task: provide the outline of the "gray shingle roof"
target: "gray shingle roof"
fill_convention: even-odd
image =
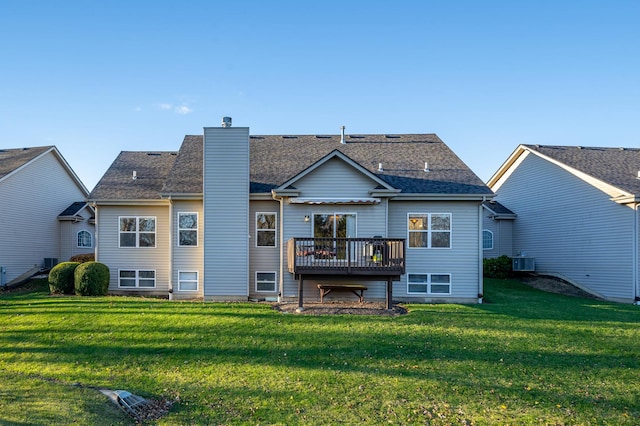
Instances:
[[[61,216],[74,216],[87,205],[86,201],[82,201],[80,202],[75,202],[73,203],[62,212],[58,215]]]
[[[289,136],[271,135],[250,137],[250,175],[252,193],[266,193],[281,185],[335,150],[339,151],[403,193],[420,194],[492,194],[491,190],[434,134],[404,134],[400,135],[345,135],[346,144],[340,144],[340,135],[295,135]],[[146,197],[153,198],[153,190],[157,199],[160,193],[183,194],[202,194],[202,174],[203,136],[187,135],[162,185],[144,185]],[[141,198],[132,191],[142,182],[131,183],[131,171],[138,169],[138,177],[147,158],[139,153],[127,153],[124,158],[118,157],[91,194],[90,199],[126,199]],[[378,172],[378,163],[383,165],[384,172]],[[429,172],[424,171],[425,162],[428,162]]]
[[[613,148],[591,147],[563,146],[539,145],[523,145],[529,149],[533,150],[593,177],[632,194],[640,195],[640,181],[637,177],[640,170],[640,149],[634,148]]]
[[[53,147],[54,146],[44,146],[40,147],[19,148],[11,149],[0,149],[0,179],[22,166]]]
[[[516,217],[516,214],[512,211],[494,199],[489,201],[484,201],[483,206],[490,210],[494,215],[501,216],[511,216]]]
[[[157,199],[176,159],[176,152],[140,152],[122,151],[118,156],[90,194],[88,199],[99,200],[134,200]],[[136,174],[136,179],[132,179],[134,170]]]

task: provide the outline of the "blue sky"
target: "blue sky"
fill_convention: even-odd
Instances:
[[[0,0],[0,149],[55,144],[90,191],[121,150],[178,150],[185,134],[201,134],[204,126],[218,126],[222,116],[231,116],[235,126],[250,126],[252,134],[338,134],[342,124],[348,133],[437,133],[480,178],[487,181],[519,143],[595,146],[640,147],[640,2],[636,0],[568,1],[428,1],[241,1]]]

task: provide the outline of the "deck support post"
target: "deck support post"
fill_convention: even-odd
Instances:
[[[298,306],[297,311],[300,312],[304,310],[303,301],[303,275],[301,274],[299,275],[298,286]]]
[[[387,277],[386,301],[386,309],[391,311],[392,307],[392,291],[393,281],[391,277]]]

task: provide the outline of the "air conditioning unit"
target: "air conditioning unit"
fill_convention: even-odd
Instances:
[[[512,258],[512,270],[515,272],[531,272],[535,271],[535,258],[531,257],[516,256]]]
[[[57,258],[44,258],[43,267],[43,269],[48,270],[49,270],[59,263]]]

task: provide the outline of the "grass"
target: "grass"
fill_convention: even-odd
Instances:
[[[43,281],[30,291],[0,295],[0,424],[129,424],[133,423],[94,388],[122,389],[150,398],[166,397],[176,402],[169,413],[156,424],[475,424],[479,425],[504,424],[637,424],[640,416],[640,308],[544,293],[510,280],[486,280],[484,305],[408,305],[409,314],[398,317],[354,316],[307,316],[278,313],[265,304],[180,302],[124,297],[50,297]]]

